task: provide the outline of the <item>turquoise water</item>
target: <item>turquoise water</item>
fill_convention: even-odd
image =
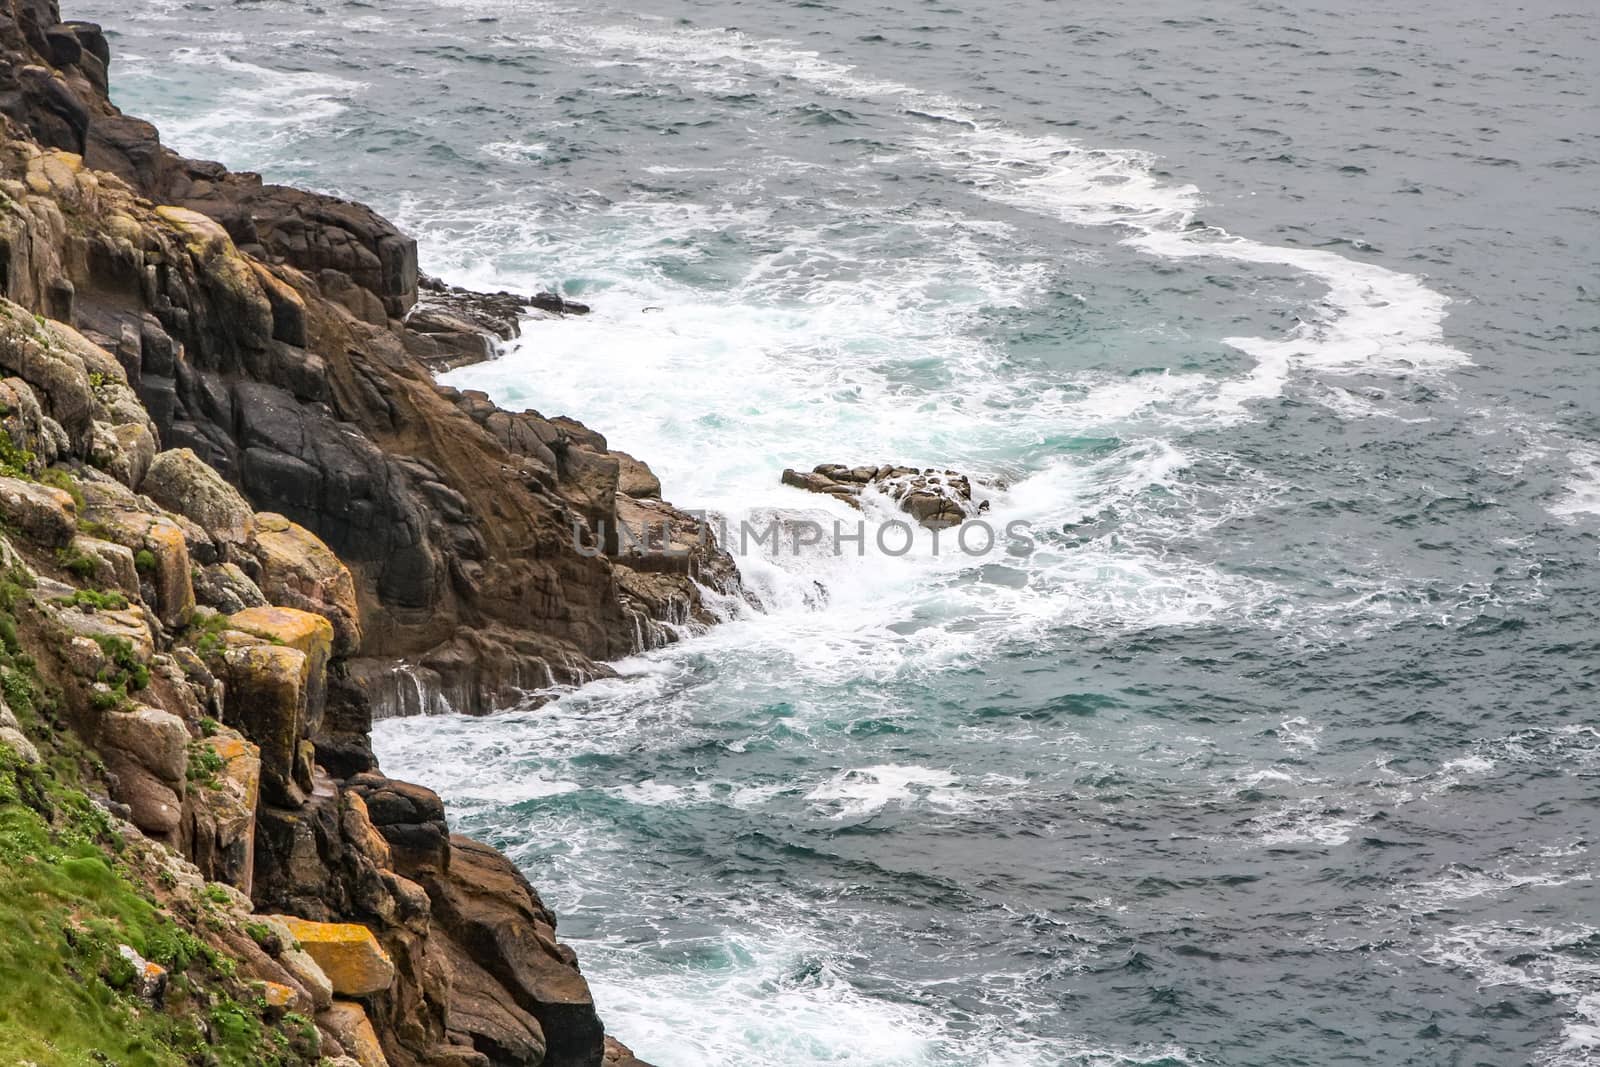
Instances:
[[[1031,556],[746,556],[740,564],[763,606],[534,711],[384,722],[376,738],[386,768],[440,789],[461,828],[509,849],[560,912],[613,1030],[659,1065],[1584,1064],[1600,1056],[1600,912],[1593,854],[1600,744],[1594,711],[1600,503],[1595,96],[1600,20],[1577,5],[1184,4],[812,3],[662,3],[635,8],[425,0],[378,4],[263,0],[224,7],[165,0],[130,18],[107,3],[68,6],[115,29],[114,93],[183,151],[369,201],[419,236],[425,267],[464,284],[556,288],[595,305],[592,317],[532,325],[513,352],[447,380],[589,423],[652,464],[676,503],[754,519],[827,507],[777,483],[780,470],[828,461],[939,464],[983,478],[994,522],[1029,521],[1040,543]]]

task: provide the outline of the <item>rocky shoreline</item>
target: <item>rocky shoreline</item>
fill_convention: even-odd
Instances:
[[[555,918],[504,855],[449,832],[438,796],[380,773],[368,742],[373,717],[410,711],[488,712],[608,673],[603,662],[675,639],[681,627],[714,622],[700,589],[739,594],[737,568],[709,538],[691,538],[689,555],[657,560],[615,544],[617,524],[655,515],[688,533],[699,524],[666,502],[650,469],[574,420],[498,409],[484,394],[437,387],[432,370],[484,358],[528,316],[584,313],[556,295],[468,294],[419,275],[415,243],[367,208],[175,155],[148,123],[120,113],[107,97],[112,54],[99,26],[62,21],[55,0],[0,0],[0,569],[0,899],[19,901],[43,940],[0,945],[0,957],[24,960],[0,1013],[0,1043],[28,1062],[230,1063],[591,1067],[639,1063],[605,1033],[572,950],[556,940]]]

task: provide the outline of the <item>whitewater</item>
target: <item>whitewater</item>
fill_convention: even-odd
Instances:
[[[652,466],[674,503],[752,522],[779,515],[857,522],[856,512],[779,484],[784,467],[885,462],[955,468],[981,482],[990,524],[1029,523],[1033,553],[795,554],[739,557],[754,604],[726,602],[723,624],[615,665],[619,675],[477,720],[446,714],[381,722],[374,737],[385,768],[439,789],[460,827],[509,851],[560,913],[611,1029],[661,1067],[1416,1062],[1591,1062],[1600,992],[1589,805],[1600,742],[1591,726],[1597,397],[1578,354],[1596,349],[1594,298],[1573,295],[1596,140],[1525,66],[1577,75],[1596,52],[1593,21],[1429,6],[1427,26],[1397,28],[1379,4],[1335,14],[1155,7],[1016,12],[997,4],[836,6],[656,2],[634,11],[474,0],[331,5],[265,0],[229,15],[171,0],[120,31],[117,99],[158,122],[179,150],[369,201],[419,238],[424,268],[478,289],[558,289],[595,307],[589,317],[531,322],[500,357],[441,378],[509,406],[577,417]],[[345,26],[338,52],[316,48],[322,17]],[[1508,35],[1542,53],[1536,65],[1499,54]]]

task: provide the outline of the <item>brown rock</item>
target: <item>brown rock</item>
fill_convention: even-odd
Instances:
[[[259,749],[231,728],[221,727],[216,735],[196,742],[223,763],[214,778],[201,780],[192,798],[193,822],[188,853],[208,880],[228,884],[249,895],[254,881],[256,809],[259,798],[261,765]]]
[[[266,607],[268,603],[258,586],[233,562],[225,562],[204,567],[194,579],[195,594],[198,602],[226,614],[232,614],[254,607]]]
[[[330,1007],[318,1014],[317,1023],[337,1039],[347,1055],[351,1057],[362,1067],[388,1067],[388,1061],[363,1007],[359,1004],[346,1001],[335,1001]]]
[[[645,463],[624,452],[614,451],[609,454],[619,461],[618,491],[631,498],[661,499],[661,483]]]
[[[516,1005],[538,1021],[548,1043],[544,1063],[550,1067],[591,1067],[602,1058],[604,1034],[586,981],[553,942],[553,918],[522,875],[500,852],[460,835],[453,835],[448,874],[426,873],[421,879],[432,900],[435,927],[508,991]]]
[[[126,712],[110,711],[100,717],[99,743],[102,747],[120,750],[163,781],[177,787],[185,781],[188,758],[189,731],[183,721],[174,715],[148,707]]]
[[[295,649],[305,654],[302,683],[305,693],[307,732],[314,732],[319,724],[326,697],[326,671],[333,653],[334,629],[325,616],[298,609],[266,606],[245,609],[229,617],[229,624],[233,629],[271,641],[274,645]]]
[[[121,544],[80,534],[72,539],[70,551],[95,561],[96,567],[92,581],[102,589],[114,589],[135,598],[141,590],[133,550]]]
[[[112,792],[113,798],[131,809],[131,821],[148,835],[163,836],[179,829],[182,816],[182,805],[178,794],[154,774],[129,758],[117,758],[114,750],[107,762],[108,768],[115,777],[116,785]]]
[[[859,509],[861,492],[869,486],[880,490],[922,525],[934,529],[959,525],[988,507],[974,502],[969,478],[952,471],[922,470],[888,465],[849,467],[839,464],[822,464],[806,474],[786,468],[782,476],[783,484],[833,497]]]
[[[277,961],[293,979],[306,989],[312,1000],[314,1009],[320,1011],[329,1007],[333,1001],[332,983],[318,964],[303,948],[298,947],[292,931],[279,917],[270,915],[258,915],[256,920],[269,928],[279,944]]]
[[[134,508],[128,498],[103,485],[84,484],[84,492],[89,504],[89,517],[101,525],[106,537],[137,553],[148,552],[151,565],[146,576],[154,587],[157,612],[163,625],[179,629],[187,623],[196,605],[190,571],[192,563],[184,528],[170,518]]]

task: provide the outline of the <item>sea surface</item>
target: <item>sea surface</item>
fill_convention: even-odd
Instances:
[[[591,317],[534,323],[503,358],[447,376],[509,405],[578,417],[653,466],[674,502],[738,518],[852,514],[777,483],[783,467],[891,462],[956,468],[982,480],[991,523],[1030,522],[1034,552],[825,555],[756,549],[740,560],[761,611],[725,604],[729,620],[534,710],[385,721],[375,737],[386,770],[438,788],[460,828],[508,849],[559,912],[612,1030],[659,1067],[1059,1067],[1063,1065],[1570,1065],[1600,1063],[1600,713],[1600,11],[1588,0],[1010,2],[995,0],[601,0],[581,5],[518,0],[65,0],[66,14],[111,28],[114,97],[184,152],[370,202],[419,237],[425,269],[470,286],[556,289],[595,306]]]

